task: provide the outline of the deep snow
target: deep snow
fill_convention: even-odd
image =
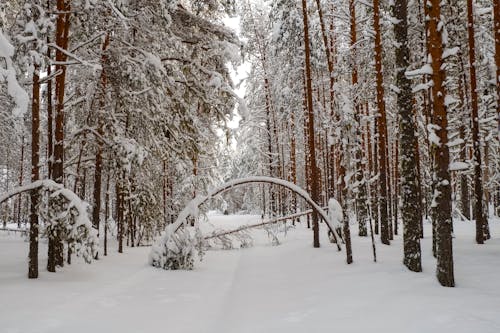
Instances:
[[[125,248],[126,254],[118,255],[112,247],[109,256],[89,265],[80,262],[63,268],[56,274],[45,272],[45,255],[41,255],[41,274],[38,280],[26,279],[28,243],[19,236],[0,231],[0,333],[61,332],[191,332],[195,333],[286,332],[419,332],[423,333],[442,332],[500,332],[500,225],[499,221],[492,223],[492,239],[482,246],[474,245],[474,227],[472,223],[456,222],[454,240],[456,288],[441,288],[434,276],[435,261],[430,254],[429,224],[425,226],[427,238],[422,243],[424,273],[408,272],[401,263],[402,245],[399,235],[390,247],[377,244],[377,263],[372,262],[370,238],[359,238],[353,225],[354,265],[345,265],[345,252],[338,252],[328,241],[323,231],[321,249],[312,249],[312,233],[301,224],[280,238],[282,245],[271,246],[265,231],[255,231],[255,246],[247,249],[209,251],[201,263],[197,263],[194,271],[167,271],[147,265],[149,247]],[[257,216],[226,216],[210,215],[210,224],[225,229],[259,221]],[[208,223],[203,225],[206,232],[213,226]]]

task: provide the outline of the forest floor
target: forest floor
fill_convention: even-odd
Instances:
[[[345,252],[338,252],[323,236],[321,249],[312,249],[312,233],[302,224],[280,236],[281,245],[273,246],[264,230],[254,231],[255,244],[252,248],[229,250],[210,250],[193,271],[165,271],[147,265],[149,247],[125,248],[126,254],[120,255],[112,248],[108,256],[90,265],[79,262],[63,268],[56,274],[45,272],[46,256],[41,255],[41,271],[39,280],[26,279],[28,243],[20,236],[0,231],[0,333],[65,332],[121,332],[224,333],[301,332],[414,332],[424,333],[441,332],[500,332],[500,221],[491,221],[492,239],[482,246],[474,244],[474,225],[469,222],[455,222],[455,238],[454,243],[456,288],[441,288],[435,277],[435,260],[431,255],[430,226],[426,225],[426,238],[422,241],[424,273],[411,273],[401,263],[402,251],[401,236],[397,236],[390,247],[377,244],[378,263],[373,262],[370,238],[360,238],[353,229],[354,264],[345,265]],[[256,216],[228,216],[210,215],[210,224],[225,228],[258,221]]]

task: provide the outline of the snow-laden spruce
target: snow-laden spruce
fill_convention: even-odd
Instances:
[[[20,85],[17,79],[16,71],[12,59],[14,55],[14,48],[0,28],[0,59],[3,59],[2,63],[5,63],[5,67],[0,66],[0,83],[7,81],[7,91],[11,98],[15,101],[16,105],[12,112],[15,117],[20,117],[26,113],[29,102],[29,98],[27,93]]]
[[[302,197],[321,217],[325,221],[332,236],[336,241],[337,246],[340,251],[340,237],[336,230],[343,216],[340,204],[334,199],[330,199],[329,206],[332,210],[329,216],[317,203],[311,199],[308,193],[298,186],[290,182],[275,178],[264,176],[256,176],[238,179],[226,183],[212,190],[205,196],[200,195],[191,200],[179,214],[175,222],[167,226],[161,238],[153,246],[149,258],[149,263],[153,266],[169,270],[172,269],[192,269],[196,256],[203,256],[203,239],[198,224],[199,206],[214,197],[238,186],[253,183],[264,183],[278,185],[287,188]],[[194,221],[192,228],[188,227],[189,220]]]

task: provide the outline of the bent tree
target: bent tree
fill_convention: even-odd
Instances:
[[[306,201],[311,207],[313,211],[324,220],[330,234],[334,240],[338,250],[341,251],[340,241],[341,239],[328,215],[311,197],[308,193],[296,185],[287,181],[275,178],[264,176],[258,176],[233,180],[224,184],[217,188],[211,191],[205,196],[198,196],[191,200],[179,214],[175,222],[166,227],[163,235],[151,249],[150,258],[150,264],[155,267],[166,269],[191,269],[193,266],[194,251],[198,248],[201,236],[197,234],[198,240],[192,238],[183,226],[186,226],[189,217],[196,218],[201,205],[216,196],[240,186],[255,183],[259,184],[263,183],[287,188]]]

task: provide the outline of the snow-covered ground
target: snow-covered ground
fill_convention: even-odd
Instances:
[[[492,239],[482,246],[475,245],[473,224],[456,221],[454,243],[456,288],[441,288],[434,277],[435,261],[430,255],[430,237],[423,240],[424,273],[410,273],[401,263],[402,246],[400,236],[389,246],[377,245],[378,263],[372,263],[370,239],[353,236],[354,265],[345,265],[344,251],[339,253],[323,236],[321,249],[312,249],[312,234],[303,224],[288,232],[286,238],[281,235],[281,246],[271,246],[265,231],[255,231],[256,245],[248,249],[210,251],[194,271],[164,271],[147,265],[148,247],[128,249],[124,255],[118,255],[113,247],[109,256],[91,264],[77,263],[52,274],[45,271],[45,256],[41,255],[41,274],[38,280],[26,279],[28,243],[19,236],[0,231],[0,333],[62,332],[67,333],[86,332],[191,332],[195,333],[286,332],[417,332],[421,333],[444,332],[467,332],[500,333],[500,221],[492,222]],[[224,228],[259,221],[257,216],[224,216],[210,215],[210,224]]]

